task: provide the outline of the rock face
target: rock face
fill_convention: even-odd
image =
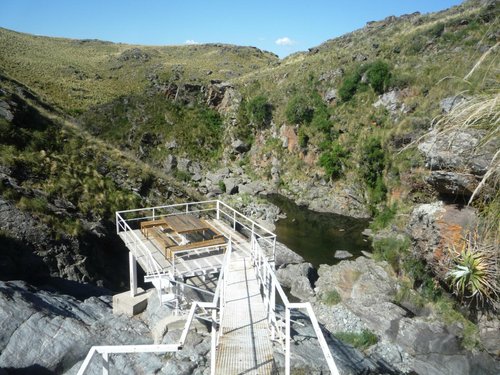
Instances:
[[[485,135],[483,131],[472,129],[468,130],[439,134],[435,131],[431,132],[425,140],[419,144],[418,148],[424,155],[426,159],[426,166],[433,170],[427,181],[433,188],[440,193],[466,198],[470,197],[477,186],[481,177],[485,174],[490,163],[499,146],[499,140],[483,143],[483,139]]]
[[[11,235],[2,241],[4,248],[0,256],[0,279],[25,279],[34,281],[48,277],[61,277],[69,280],[86,282],[91,281],[95,283],[109,287],[118,287],[122,280],[126,280],[126,273],[110,272],[111,269],[116,267],[117,262],[123,262],[126,271],[126,251],[123,244],[118,239],[113,237],[105,228],[96,227],[96,233],[90,233],[79,241],[74,238],[66,237],[56,240],[51,236],[52,230],[46,225],[38,221],[29,214],[19,210],[16,206],[0,197],[0,229]],[[89,264],[89,256],[102,261]]]
[[[318,272],[319,278],[316,282],[316,299],[314,309],[319,320],[332,333],[341,331],[358,332],[368,328],[378,336],[379,342],[368,350],[370,359],[377,363],[388,363],[393,370],[405,373],[413,372],[419,374],[496,374],[500,368],[500,363],[484,353],[471,353],[462,349],[459,338],[448,328],[432,316],[412,317],[407,311],[393,302],[399,285],[394,274],[386,262],[377,263],[373,260],[361,257],[353,261],[343,261],[333,266],[322,265]],[[329,305],[324,302],[333,289],[341,296],[341,302],[335,305]]]
[[[72,297],[36,289],[21,281],[14,282],[0,282],[0,324],[2,328],[0,335],[0,368],[17,373],[38,374],[43,373],[76,374],[89,349],[94,345],[152,344],[153,342],[148,325],[140,319],[112,315],[111,296],[93,297],[80,301]],[[150,373],[179,374],[201,374],[206,369],[207,353],[210,347],[210,337],[200,324],[197,329],[189,334],[184,350],[170,355],[143,354],[137,355],[111,355],[111,370],[123,374]],[[174,343],[180,338],[180,326],[169,326],[161,342]],[[158,322],[158,317],[150,314],[148,322],[152,325]],[[101,368],[91,367],[89,373],[93,374],[102,373]]]
[[[413,250],[416,256],[426,261],[434,270],[439,275],[444,276],[440,270],[439,263],[441,258],[446,251],[447,247],[458,243],[464,234],[474,228],[478,221],[475,209],[469,206],[463,207],[456,205],[448,205],[439,201],[429,204],[423,204],[418,206],[412,211],[408,226],[408,230],[413,242]]]
[[[280,283],[284,287],[289,288],[292,295],[302,300],[308,301],[313,299],[314,293],[312,286],[317,277],[316,272],[311,263],[301,263],[297,264],[289,264],[276,270],[276,275]]]

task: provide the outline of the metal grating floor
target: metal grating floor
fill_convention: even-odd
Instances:
[[[233,254],[229,268],[226,293],[226,303],[222,323],[223,334],[220,339],[216,359],[216,374],[271,374],[273,369],[273,358],[272,345],[269,337],[266,310],[260,294],[258,283],[249,257],[244,257],[238,254]]]

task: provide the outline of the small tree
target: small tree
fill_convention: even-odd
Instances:
[[[330,149],[322,153],[320,157],[319,162],[320,166],[324,168],[325,172],[330,178],[335,179],[342,175],[342,169],[346,159],[349,155],[348,151],[343,148],[340,144],[335,142],[332,145]]]
[[[391,74],[390,69],[388,64],[381,60],[377,60],[368,66],[366,73],[367,78],[370,85],[375,92],[380,95],[380,94],[384,93],[389,84],[391,78]]]
[[[272,107],[268,100],[266,96],[262,95],[258,95],[253,98],[246,103],[246,108],[247,116],[252,123],[258,128],[266,127],[270,122],[272,118]]]
[[[306,124],[310,123],[312,119],[314,114],[314,110],[305,96],[298,94],[290,99],[287,105],[285,113],[287,119],[290,123],[297,124]]]

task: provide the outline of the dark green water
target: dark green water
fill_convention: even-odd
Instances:
[[[371,245],[366,240],[361,233],[368,225],[369,219],[360,219],[329,213],[319,213],[297,205],[285,197],[278,195],[269,195],[265,197],[272,203],[278,206],[288,217],[278,220],[275,224],[278,241],[284,244],[303,257],[306,261],[311,263],[317,268],[321,264],[335,264],[339,262],[334,256],[336,250],[347,250],[355,256],[360,256],[362,250],[371,252]]]

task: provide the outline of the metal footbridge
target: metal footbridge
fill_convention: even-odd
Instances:
[[[77,375],[84,375],[92,362],[99,362],[105,375],[111,371],[110,356],[134,353],[160,353],[175,352],[182,349],[195,319],[208,320],[211,324],[210,374],[271,374],[280,373],[291,374],[291,310],[296,309],[308,314],[330,372],[335,375],[339,373],[310,303],[290,303],[277,279],[274,270],[274,258],[276,235],[219,200],[214,200],[116,212],[116,230],[129,250],[130,270],[130,296],[137,294],[137,264],[145,271],[145,280],[154,285],[159,298],[175,315],[185,315],[185,324],[179,341],[171,344],[96,346],[91,348]],[[140,222],[153,222],[176,215],[194,215],[226,238],[226,243],[213,246],[193,246],[166,258],[162,243],[143,234]],[[281,348],[285,356],[285,369],[278,369],[273,354],[276,347]],[[186,289],[192,289],[206,297],[195,300],[186,300]],[[195,281],[216,278],[215,289],[205,288],[206,284]]]

